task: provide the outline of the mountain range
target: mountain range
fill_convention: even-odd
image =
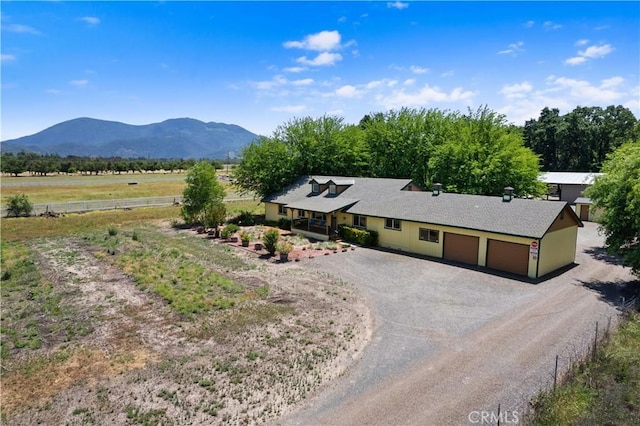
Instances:
[[[207,123],[189,118],[169,119],[163,122],[144,125],[132,125],[119,122],[87,118],[78,118],[60,123],[32,135],[4,141],[0,145],[3,152],[17,152],[24,151],[42,154],[111,157],[133,158],[137,157],[160,158],[208,158],[225,159],[229,154],[238,156],[243,148],[259,136],[237,125],[212,122]]]

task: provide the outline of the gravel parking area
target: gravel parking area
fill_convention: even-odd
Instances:
[[[374,424],[476,424],[482,412],[497,414],[498,405],[511,424],[520,423],[528,400],[552,382],[555,356],[560,355],[560,368],[565,370],[571,359],[584,352],[594,335],[596,320],[602,330],[617,317],[617,295],[610,287],[634,279],[629,272],[599,250],[603,242],[594,223],[587,223],[579,232],[576,266],[562,274],[536,284],[449,264],[376,250],[359,249],[346,255],[322,257],[305,263],[305,267],[325,272],[354,285],[364,294],[371,306],[375,322],[372,340],[359,363],[330,388],[312,398],[294,414],[281,420],[278,424],[329,424],[333,425]]]

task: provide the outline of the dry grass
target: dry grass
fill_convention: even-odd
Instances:
[[[162,219],[179,219],[180,211],[178,207],[170,206],[168,207],[158,207],[142,208],[131,210],[120,210],[93,212],[78,214],[70,214],[56,218],[39,217],[2,219],[0,227],[3,241],[22,241],[34,238],[67,236],[76,235],[98,229],[105,229],[110,226],[121,227],[147,221],[152,221]]]

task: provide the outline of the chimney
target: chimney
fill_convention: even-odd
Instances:
[[[440,193],[442,188],[442,184],[440,183],[437,183],[433,184],[433,191],[432,195],[434,196],[438,196]]]
[[[509,186],[504,188],[503,198],[503,202],[508,202],[512,201],[514,188]]]

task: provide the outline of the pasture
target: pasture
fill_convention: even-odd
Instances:
[[[254,253],[218,242],[181,225],[178,206],[69,214],[58,217],[3,218],[0,223],[2,235],[2,317],[1,422],[13,424],[127,423],[134,424],[261,424],[286,413],[327,382],[343,373],[359,354],[366,342],[369,311],[355,290],[324,275],[309,272],[294,265],[265,262]],[[127,185],[134,175],[2,179],[3,192],[29,189],[33,201],[56,201],[93,194],[113,194],[118,191],[150,190],[162,196],[184,184],[170,175],[135,175],[138,185]],[[230,216],[243,211],[262,212],[260,202],[250,199],[225,203]]]

